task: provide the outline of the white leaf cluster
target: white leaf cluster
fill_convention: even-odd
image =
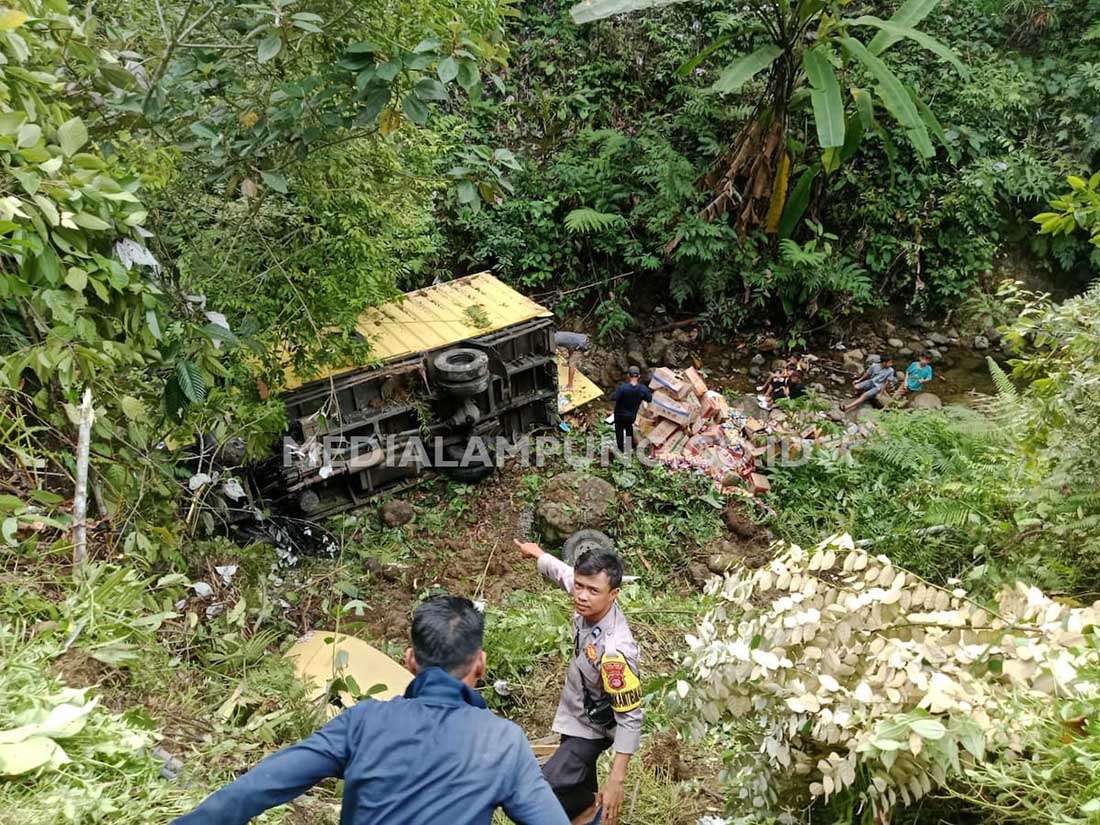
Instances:
[[[790,544],[761,569],[740,569],[709,585],[717,606],[702,619],[694,636],[688,636],[691,689],[677,689],[681,703],[689,709],[695,733],[733,737],[730,749],[743,755],[739,771],[726,773],[744,807],[761,811],[804,805],[806,794],[823,799],[852,788],[879,813],[915,801],[961,772],[962,763],[994,751],[1009,756],[1023,752],[1027,742],[1027,721],[1014,717],[1017,696],[1088,696],[1097,686],[1077,676],[1081,669],[1097,663],[1100,644],[1100,601],[1089,608],[1066,606],[1023,584],[1005,590],[987,606],[975,604],[964,590],[941,588],[893,566],[886,556],[871,556],[844,535],[831,537],[810,551]]]

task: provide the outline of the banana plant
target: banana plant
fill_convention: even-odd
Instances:
[[[711,90],[717,94],[734,94],[763,74],[763,92],[753,115],[704,179],[714,195],[699,216],[711,221],[730,213],[739,232],[758,228],[785,237],[798,225],[810,202],[814,181],[823,172],[832,172],[854,155],[865,131],[881,131],[875,111],[883,108],[900,127],[921,159],[934,156],[933,137],[943,143],[943,131],[931,109],[883,60],[884,53],[901,40],[911,40],[945,61],[965,77],[966,69],[949,47],[916,28],[935,8],[941,0],[906,0],[887,21],[876,16],[847,14],[848,0],[745,0],[737,14],[749,15],[758,34],[756,48],[736,58],[721,71]],[[792,159],[787,146],[787,120],[808,99],[822,155],[790,186]],[[580,24],[685,0],[586,0],[571,9],[573,20]],[[682,71],[690,71],[729,41],[724,37],[686,64]],[[665,250],[670,255],[679,239],[673,239]],[[873,33],[868,41],[859,38],[864,32]]]

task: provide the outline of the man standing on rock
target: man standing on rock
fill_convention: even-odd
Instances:
[[[641,403],[652,401],[653,395],[649,387],[640,383],[640,369],[636,366],[630,366],[628,372],[628,380],[617,387],[612,396],[614,403],[614,421],[616,444],[620,453],[624,452],[627,438],[633,447],[633,428]]]
[[[591,550],[581,554],[573,568],[541,549],[536,543],[515,541],[523,555],[536,559],[539,573],[571,594],[575,610],[573,618],[573,651],[552,729],[561,735],[561,744],[542,771],[569,818],[577,825],[599,822],[603,825],[617,825],[624,797],[624,783],[630,758],[639,746],[643,712],[641,708],[642,691],[638,670],[639,651],[625,616],[617,603],[623,574],[622,560],[611,550]],[[615,755],[610,774],[602,789],[598,786],[597,761],[601,753],[614,745]]]

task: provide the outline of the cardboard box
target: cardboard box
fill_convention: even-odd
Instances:
[[[658,424],[658,419],[652,418],[644,418],[640,416],[635,420],[635,431],[640,438],[644,438],[648,436],[652,430],[654,430]]]
[[[650,383],[650,388],[656,393],[662,391],[677,399],[682,399],[691,392],[690,386],[670,369],[666,367],[661,367],[653,372]]]
[[[659,421],[646,437],[647,442],[652,445],[658,447],[662,445],[673,435],[680,429],[674,421],[664,419]]]
[[[659,391],[654,393],[651,405],[656,415],[674,422],[681,426],[687,426],[693,419],[695,412],[691,406],[663,391]]]
[[[753,489],[754,494],[762,494],[770,491],[770,483],[766,477],[758,473],[752,473],[750,477],[750,483]]]
[[[700,398],[704,396],[708,389],[702,377],[694,367],[690,367],[684,371],[684,379],[689,385],[696,396]]]
[[[766,427],[766,423],[754,418],[750,417],[746,419],[743,429],[751,434],[759,433],[765,431]]]

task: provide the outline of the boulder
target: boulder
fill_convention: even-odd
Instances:
[[[938,361],[942,360],[944,354],[939,350],[935,348],[931,348],[928,352],[929,355],[933,360]]]
[[[938,409],[943,407],[943,403],[939,396],[931,392],[925,391],[914,395],[910,401],[910,406],[915,409]]]
[[[992,346],[998,346],[1002,338],[1002,333],[995,327],[990,326],[984,330],[984,335],[988,340]]]
[[[759,366],[754,365],[749,367],[748,373],[752,378],[757,379],[762,377],[763,373]]]
[[[667,351],[672,342],[669,339],[661,335],[657,335],[651,340],[646,348],[645,354],[649,363],[656,364],[660,364],[664,363]]]
[[[746,515],[743,507],[734,503],[730,503],[723,512],[723,519],[731,533],[741,539],[751,539],[756,538],[762,529],[757,525]]]
[[[895,350],[899,350],[904,347],[904,343],[901,339],[894,337],[890,337],[887,341],[888,346]]]
[[[629,366],[637,366],[644,371],[647,367],[645,356],[639,350],[633,349],[626,353],[626,359]]]
[[[939,332],[933,332],[928,335],[929,340],[931,340],[934,345],[941,346],[947,345],[949,342],[949,337]]]
[[[582,472],[567,472],[555,476],[546,483],[540,494],[540,500],[536,508],[536,522],[540,531],[549,542],[560,543],[577,531],[583,529],[606,530],[612,518],[617,504],[616,489],[605,480]]]
[[[674,343],[667,348],[664,361],[666,365],[672,368],[677,369],[685,368],[692,365],[692,359],[691,352],[685,346]]]
[[[947,337],[957,339],[961,336],[959,332],[956,328],[952,327],[947,330]]]
[[[767,337],[757,346],[758,350],[762,352],[773,352],[779,350],[780,346],[780,343],[776,337]]]
[[[402,499],[392,499],[382,504],[379,510],[379,516],[385,525],[392,528],[401,526],[410,522],[415,517],[415,511],[412,505]]]
[[[864,352],[860,349],[850,349],[844,353],[843,359],[847,360],[850,359],[862,363],[865,356]]]
[[[897,353],[898,357],[906,358],[911,357],[914,353],[914,351],[908,347],[903,346],[897,349]]]
[[[926,349],[930,349],[935,346],[935,342],[931,338],[927,338],[921,341],[922,347]]]
[[[758,353],[754,355],[750,362],[754,366],[760,367],[765,364],[766,360],[764,355]]]
[[[975,335],[973,341],[973,348],[976,350],[987,350],[990,346],[990,341],[985,335]]]

